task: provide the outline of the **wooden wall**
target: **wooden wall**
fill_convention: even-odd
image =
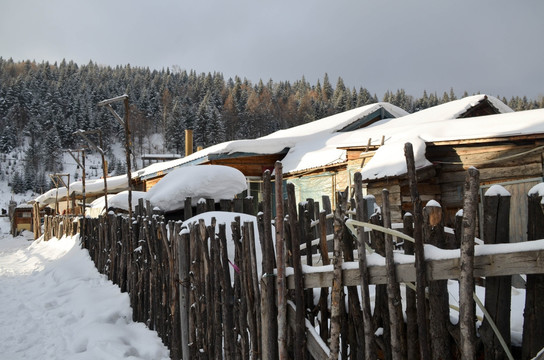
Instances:
[[[483,188],[493,184],[518,182],[530,179],[543,178],[542,151],[529,152],[541,144],[534,141],[504,141],[499,143],[477,144],[466,143],[462,144],[444,144],[428,145],[426,155],[429,160],[436,163],[437,175],[437,182],[440,188],[440,200],[444,207],[445,219],[447,226],[453,226],[455,213],[463,206],[463,186],[467,169],[472,166],[476,167],[480,172],[480,184]],[[512,209],[524,205],[520,203],[512,203]],[[518,191],[515,186],[511,186],[512,191]],[[519,191],[524,191],[525,187]]]

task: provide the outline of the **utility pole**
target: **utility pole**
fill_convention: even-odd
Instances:
[[[85,178],[86,180],[85,163],[85,153],[84,149],[80,149],[74,150],[69,149],[65,151],[74,159],[74,160],[78,166],[82,168],[82,186],[83,208],[83,216],[85,212],[86,199]],[[79,154],[77,157],[73,154],[76,153],[81,153],[82,159],[81,163],[79,159]]]
[[[81,242],[85,241],[86,219],[85,215],[86,207],[86,192],[85,181],[86,177],[85,160],[85,151],[83,148],[78,150],[71,150],[69,149],[66,151],[82,169],[82,215],[81,232],[80,230],[81,236]],[[79,156],[76,157],[72,152],[81,153],[81,163],[79,160]]]
[[[49,174],[50,177],[56,187],[55,209],[55,211],[58,215],[59,211],[58,202],[58,193],[59,183],[60,183],[67,189],[66,200],[66,213],[68,214],[70,209],[69,204],[69,192],[70,174],[64,173],[56,173],[54,174]],[[67,177],[67,182],[63,181],[63,177]]]
[[[107,162],[105,159],[105,154],[102,148],[102,138],[100,129],[84,131],[80,129],[80,130],[73,132],[80,136],[87,141],[88,144],[94,149],[100,153],[102,160],[103,173],[104,187],[105,209],[106,215],[108,211],[108,205],[107,196],[108,192],[107,187],[107,181],[108,167]],[[89,134],[94,134],[98,132],[99,138],[99,146],[98,146],[86,136]]]
[[[129,126],[129,96],[125,94],[114,98],[104,100],[99,102],[97,106],[105,106],[112,114],[117,121],[124,127],[125,131],[125,145],[127,169],[128,187],[128,201],[129,233],[128,235],[131,242],[132,236],[132,227],[131,223],[132,215],[132,195],[131,172],[131,140]],[[124,119],[116,113],[111,104],[119,101],[123,101],[125,110],[124,113]]]

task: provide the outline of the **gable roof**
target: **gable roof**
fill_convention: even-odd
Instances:
[[[383,137],[386,143],[390,141],[392,134],[401,134],[405,131],[412,131],[417,124],[422,123],[462,117],[472,113],[477,109],[482,113],[513,112],[510,108],[494,97],[485,95],[476,95],[443,104],[400,117],[389,118],[370,123],[359,129],[344,133],[327,134],[320,137],[313,137],[310,142],[300,143],[294,148],[293,147],[282,161],[284,173],[293,173],[305,171],[315,168],[341,163],[346,160],[346,147],[350,147],[366,145],[370,142],[373,145],[380,145]],[[404,125],[408,127],[404,130],[400,130]],[[384,127],[387,123],[391,125]]]
[[[363,179],[370,180],[399,176],[406,174],[406,166],[404,152],[404,145],[407,141],[412,143],[416,162],[416,168],[421,168],[432,164],[425,158],[426,144],[431,143],[450,141],[466,141],[483,142],[487,139],[508,138],[517,136],[534,135],[544,135],[544,109],[533,110],[482,116],[469,118],[447,119],[439,119],[431,120],[425,117],[405,119],[396,119],[388,121],[383,121],[367,129],[359,135],[376,139],[383,134],[387,134],[385,144],[378,149],[372,158],[361,171]],[[356,137],[355,133],[350,135]]]

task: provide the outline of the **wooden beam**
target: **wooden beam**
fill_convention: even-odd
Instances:
[[[544,249],[539,250],[525,251],[475,256],[474,261],[474,277],[501,276],[519,274],[539,274],[544,273]],[[458,279],[460,272],[460,258],[429,260],[425,261],[427,277],[429,281],[437,280]],[[304,288],[312,288],[331,287],[333,276],[332,266],[313,267],[316,271],[304,273]],[[356,286],[361,283],[359,270],[356,261],[352,266],[345,262],[342,276],[343,286]],[[412,282],[416,281],[414,262],[396,264],[395,269],[398,282]],[[386,270],[385,265],[368,266],[370,284],[387,284]],[[294,289],[294,276],[290,274],[287,278],[288,289]]]

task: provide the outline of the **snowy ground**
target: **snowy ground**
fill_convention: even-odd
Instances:
[[[78,237],[55,239],[48,242],[32,241],[29,233],[14,238],[8,235],[9,225],[7,217],[0,217],[0,359],[169,359],[168,349],[163,345],[156,332],[151,331],[142,324],[133,322],[128,294],[122,292],[102,275],[98,273],[87,252],[78,246]]]

